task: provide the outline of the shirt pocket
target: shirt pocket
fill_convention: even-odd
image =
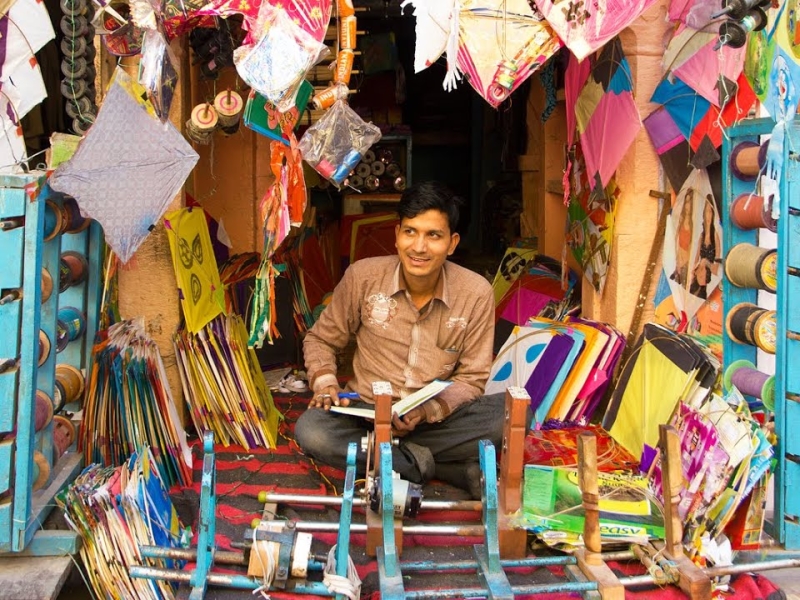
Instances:
[[[446,379],[451,376],[460,358],[461,350],[453,347],[445,349],[437,347],[434,350],[431,364],[434,368],[434,377],[440,379]]]

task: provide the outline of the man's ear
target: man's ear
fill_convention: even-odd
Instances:
[[[450,244],[447,255],[449,256],[453,254],[460,240],[460,234],[456,232],[451,235],[451,239]]]

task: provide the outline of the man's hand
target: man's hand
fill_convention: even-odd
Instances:
[[[328,411],[332,405],[339,406],[347,406],[350,404],[350,400],[346,398],[339,398],[338,395],[341,390],[338,386],[328,386],[316,392],[309,403],[308,408],[321,408]]]
[[[426,416],[424,410],[420,405],[406,413],[401,417],[396,413],[392,413],[392,434],[398,437],[402,437],[413,431],[418,424],[426,421]]]

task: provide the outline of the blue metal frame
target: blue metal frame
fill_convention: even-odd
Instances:
[[[796,366],[800,357],[800,341],[788,338],[789,331],[800,332],[800,313],[797,308],[800,304],[800,278],[789,274],[789,267],[800,268],[800,191],[800,166],[793,148],[800,148],[800,124],[793,122],[787,126],[783,153],[784,159],[782,179],[779,183],[780,197],[778,226],[777,339],[775,377],[775,430],[778,440],[776,450],[777,466],[774,479],[774,519],[770,527],[770,534],[788,549],[800,549],[800,495],[793,489],[800,480],[800,464],[795,457],[800,456],[800,438],[788,434],[800,425],[800,404],[786,394],[800,394],[800,370]],[[722,207],[723,247],[726,252],[739,243],[758,244],[758,232],[740,230],[729,220],[732,201],[741,194],[754,192],[756,181],[742,181],[733,175],[730,164],[731,154],[738,144],[747,141],[758,143],[760,136],[770,134],[776,123],[770,119],[751,119],[729,128],[723,141],[722,152],[723,203]],[[756,365],[757,347],[735,343],[723,332],[723,353],[724,369],[737,360],[747,360]],[[758,303],[758,290],[735,287],[726,280],[723,285],[723,311],[727,316],[734,305],[743,302]]]

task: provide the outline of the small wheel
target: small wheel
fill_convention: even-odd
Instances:
[[[78,117],[78,118],[73,119],[72,125],[72,129],[75,134],[83,136],[87,133],[95,121],[96,115],[92,113],[84,114],[82,118]]]
[[[83,96],[77,100],[67,102],[66,107],[66,114],[72,119],[79,118],[83,115],[90,113],[96,113],[96,108],[88,96]]]
[[[60,7],[63,14],[71,16],[82,15],[86,14],[87,10],[87,5],[86,0],[60,0]]]
[[[75,80],[78,79],[83,79],[87,73],[87,63],[85,58],[78,58],[73,61],[66,59],[62,60],[61,65],[61,70],[64,77]]]
[[[82,16],[77,16],[73,17],[65,15],[62,18],[60,22],[60,27],[63,34],[67,37],[84,37],[88,30],[88,23],[86,17]]]
[[[87,42],[85,37],[78,37],[72,38],[66,37],[61,40],[60,47],[61,51],[64,56],[72,59],[82,57],[86,54],[87,48]]]
[[[77,100],[87,93],[87,82],[81,79],[76,80],[68,79],[63,79],[60,88],[62,95],[69,100]]]

